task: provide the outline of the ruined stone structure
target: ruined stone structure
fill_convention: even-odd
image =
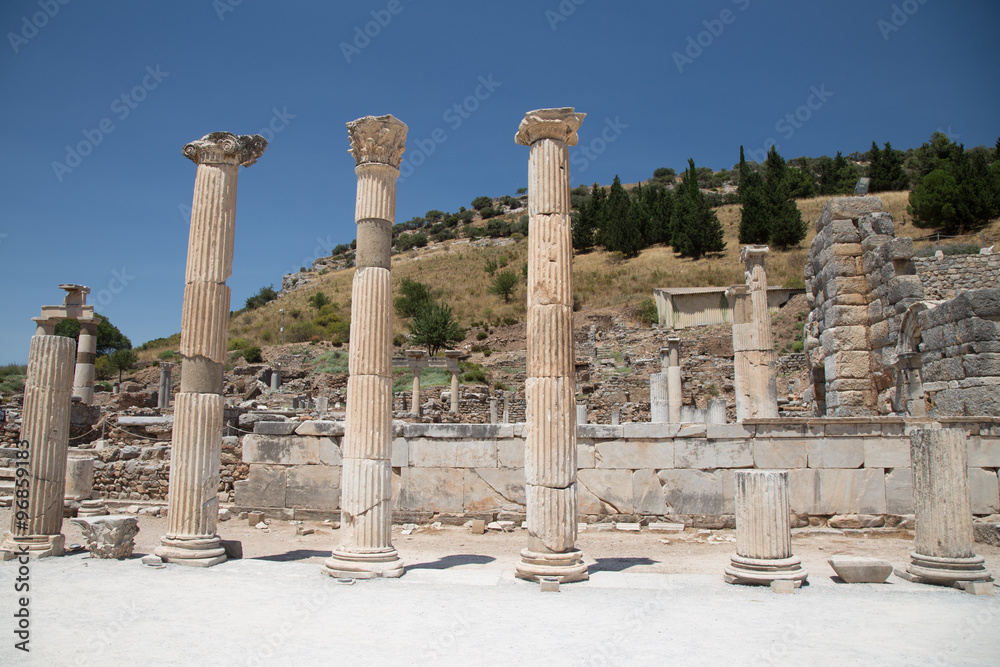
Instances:
[[[225,551],[216,533],[220,460],[223,419],[223,364],[226,357],[230,299],[230,290],[225,283],[232,271],[238,168],[253,165],[266,149],[268,143],[259,135],[236,135],[226,132],[215,132],[184,146],[183,155],[197,164],[190,228],[181,329],[182,380],[175,404],[175,419],[172,437],[168,527],[155,553],[165,561],[194,566],[209,566],[225,561]]]
[[[676,424],[681,422],[681,411],[683,400],[679,351],[680,341],[679,337],[671,336],[667,339],[669,353],[668,357],[667,378],[668,410],[669,422]]]
[[[974,540],[968,478],[968,452],[965,433],[962,429],[921,429],[911,432],[911,457],[913,468],[913,484],[916,509],[916,530],[915,543],[907,573],[916,581],[948,585],[970,581],[992,581],[992,576],[984,566],[984,559],[973,552]]]
[[[448,369],[451,375],[450,394],[450,412],[455,413],[459,412],[460,389],[459,382],[459,375],[460,371],[458,361],[462,352],[455,350],[447,350],[445,353],[447,359]]]
[[[391,232],[395,214],[396,185],[402,153],[405,149],[407,126],[391,115],[363,117],[347,124],[358,181],[356,207],[357,236],[356,267],[352,290],[351,339],[343,458],[342,542],[325,563],[323,571],[331,576],[364,577],[397,577],[403,574],[403,565],[391,541],[392,472],[390,463],[392,432],[392,287],[390,270]]]
[[[881,200],[876,197],[832,198],[816,222],[818,233],[811,246],[806,267],[807,296],[812,307],[804,336],[812,370],[814,415],[850,417],[899,413],[935,417],[1000,414],[1000,362],[997,358],[1000,342],[1000,288],[986,288],[964,292],[946,302],[925,299],[924,288],[914,266],[912,239],[895,237],[892,217],[881,211]]]
[[[84,405],[92,405],[94,400],[94,388],[97,330],[99,320],[94,316],[93,307],[86,304],[86,296],[90,291],[89,287],[77,285],[62,285],[68,292],[63,304],[71,318],[79,320],[80,326],[77,344],[77,353],[73,389],[73,397],[79,399]]]
[[[807,579],[807,572],[801,565],[801,560],[793,555],[791,549],[791,531],[789,517],[788,472],[783,470],[742,470],[735,473],[735,513],[737,553],[731,557],[731,563],[725,570],[726,583],[747,584],[768,584],[777,580],[791,580],[797,586]]]
[[[951,299],[966,291],[994,287],[1000,284],[1000,253],[995,252],[990,254],[966,255],[956,255],[941,257],[914,257],[914,264],[924,289],[925,298],[940,300]]]
[[[169,409],[172,389],[171,382],[171,377],[173,365],[172,363],[165,362],[160,364],[160,376],[158,392],[158,409],[163,410]]]
[[[421,350],[407,350],[406,353],[408,364],[413,375],[411,399],[411,413],[419,416],[421,414],[420,389],[420,384],[421,368],[428,365],[427,355],[425,351]]]
[[[575,376],[573,329],[572,248],[570,206],[569,146],[578,143],[577,131],[586,115],[569,108],[530,110],[520,124],[515,139],[517,144],[530,147],[528,177],[529,205],[529,231],[527,304],[527,416],[525,449],[528,543],[516,568],[517,576],[535,581],[544,576],[557,577],[562,583],[589,578],[581,553],[575,546],[577,531]]]
[[[670,419],[669,404],[668,374],[669,362],[669,348],[660,348],[659,353],[661,364],[661,371],[657,373],[650,373],[650,415],[652,423],[668,423]]]
[[[730,287],[726,294],[734,301],[733,323],[734,375],[737,421],[760,418],[776,418],[778,414],[775,357],[768,303],[767,281],[764,260],[769,250],[767,246],[746,246],[741,249],[740,256],[745,265],[746,285]]]

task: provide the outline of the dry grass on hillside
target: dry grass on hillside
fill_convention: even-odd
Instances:
[[[696,261],[677,257],[670,248],[660,246],[644,250],[637,258],[619,262],[609,253],[598,250],[574,256],[574,291],[580,309],[633,305],[651,297],[655,287],[720,286],[744,282],[743,270],[738,261],[739,205],[730,205],[716,209],[725,232],[727,245],[725,251]],[[463,240],[399,254],[392,259],[393,285],[406,278],[429,284],[440,301],[451,306],[464,327],[475,321],[502,321],[508,317],[523,323],[526,309],[523,281],[509,304],[487,291],[492,280],[483,270],[489,258],[520,275],[527,258],[527,240],[522,240],[503,246],[475,247]],[[306,301],[318,291],[322,291],[349,316],[353,268],[318,275],[318,280],[256,310],[242,313],[231,319],[230,338],[241,337],[256,345],[274,344],[280,341],[280,309],[285,309],[286,331],[299,319],[309,319],[316,314]],[[804,218],[809,224],[807,238],[799,247],[786,252],[772,251],[767,260],[769,284],[776,286],[802,286],[804,265],[809,244],[815,235],[813,223],[830,197],[817,197],[797,201]],[[894,216],[897,236],[927,236],[927,230],[915,228],[906,210],[908,192],[881,193],[885,209]],[[996,237],[1000,224],[995,221],[986,232],[987,238]],[[397,318],[394,325],[396,333],[404,332],[408,323]],[[524,211],[519,211],[509,218],[515,219]],[[155,351],[143,354],[153,359]],[[978,240],[978,233],[966,240]]]

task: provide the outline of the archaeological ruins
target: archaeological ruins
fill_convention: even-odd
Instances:
[[[566,107],[527,111],[513,140],[528,149],[527,345],[510,366],[522,368],[519,387],[504,391],[460,383],[461,349],[430,358],[422,349],[393,353],[392,229],[396,210],[396,187],[408,126],[393,116],[366,116],[346,124],[357,180],[357,241],[346,388],[304,389],[304,371],[290,355],[271,364],[225,370],[238,169],[253,165],[268,147],[262,136],[214,132],[183,147],[183,155],[196,164],[178,364],[156,364],[152,393],[122,388],[113,409],[95,399],[96,319],[84,286],[66,284],[63,305],[43,307],[31,341],[19,432],[0,442],[0,492],[15,515],[1,546],[6,559],[23,548],[40,557],[64,554],[63,516],[76,517],[94,557],[129,558],[138,523],[117,511],[139,502],[165,507],[168,526],[155,553],[161,562],[200,567],[219,565],[234,553],[217,533],[220,512],[247,512],[271,519],[340,521],[339,532],[320,571],[338,580],[404,576],[406,559],[392,544],[393,523],[508,522],[524,536],[519,558],[508,565],[516,577],[548,585],[588,580],[587,556],[576,545],[583,524],[672,522],[703,529],[736,529],[735,551],[721,576],[730,583],[799,588],[810,576],[792,550],[792,530],[804,526],[897,527],[916,531],[911,563],[897,563],[898,577],[982,593],[993,578],[975,549],[981,518],[1000,514],[1000,262],[991,254],[958,259],[915,258],[912,239],[896,236],[894,221],[877,196],[831,198],[816,221],[804,275],[808,309],[802,354],[778,353],[772,330],[772,316],[793,294],[768,289],[766,246],[745,246],[740,251],[746,282],[714,292],[682,314],[683,292],[657,294],[671,311],[649,332],[645,347],[610,360],[606,349],[615,325],[574,323],[569,148],[576,145],[585,114]],[[705,323],[732,326],[715,355],[692,329]],[[436,368],[451,380],[443,392],[421,391],[421,372]],[[13,481],[22,449],[27,452],[27,496],[13,496]],[[79,343],[53,333],[64,318],[80,321]],[[413,390],[393,392],[393,367],[410,369]],[[619,393],[603,404],[594,389],[598,375]],[[637,371],[631,385],[612,370],[626,364]]]

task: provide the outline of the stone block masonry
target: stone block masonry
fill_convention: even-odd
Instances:
[[[968,290],[995,287],[1000,284],[1000,252],[987,255],[959,255],[947,256],[939,259],[935,257],[915,257],[913,261],[918,275],[923,286],[926,298],[937,300],[951,299]]]
[[[673,517],[698,524],[731,522],[735,499],[735,473],[740,470],[780,468],[789,470],[789,502],[792,513],[819,516],[838,514],[906,515],[914,512],[909,449],[910,431],[929,422],[907,422],[900,418],[816,419],[782,419],[686,430],[670,424],[581,425],[577,427],[576,483],[579,500],[578,519],[592,521],[617,517]],[[419,514],[482,518],[484,514],[509,513],[524,515],[528,499],[524,466],[525,424],[409,424],[397,422],[393,425],[392,458],[392,509],[398,518]],[[301,423],[294,433],[281,436],[245,436],[243,455],[250,476],[235,483],[235,503],[242,509],[262,510],[276,517],[303,518],[337,515],[339,486],[333,481],[320,492],[321,480],[336,479],[343,436],[335,423],[314,421]],[[1000,465],[1000,418],[952,418],[947,424],[968,434],[969,487],[974,514],[996,513],[1000,498],[996,468]],[[280,439],[280,445],[270,450],[245,446],[248,438]],[[330,435],[310,435],[320,429]]]

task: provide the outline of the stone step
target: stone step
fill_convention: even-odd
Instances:
[[[11,480],[15,479],[15,468],[11,467],[0,467],[0,480],[4,480],[7,479]]]

